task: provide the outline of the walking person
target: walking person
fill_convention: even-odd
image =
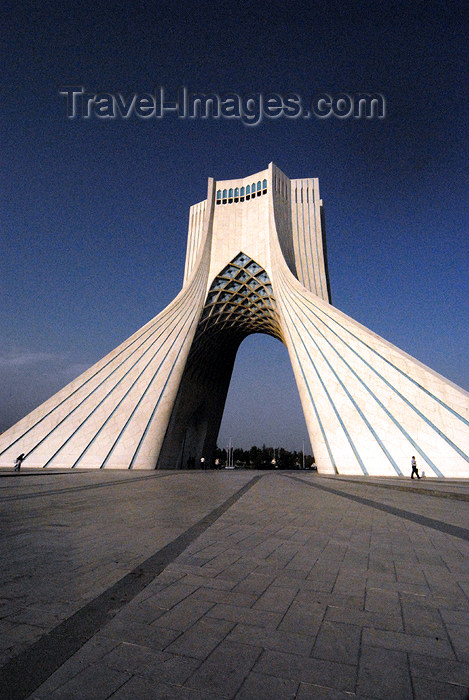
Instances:
[[[21,465],[24,459],[25,459],[25,455],[26,454],[22,453],[16,458],[16,461],[14,467],[14,471],[20,471]]]
[[[411,479],[413,479],[415,474],[419,480],[421,478],[419,475],[415,456],[412,456],[411,462],[412,470],[411,475]]]

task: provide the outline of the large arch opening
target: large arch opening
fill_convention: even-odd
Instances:
[[[283,342],[282,332],[271,282],[267,273],[257,262],[241,251],[219,273],[211,283],[192,344],[159,457],[157,467],[164,469],[193,468],[200,465],[201,459],[206,464],[213,464],[219,431],[236,356],[239,348],[244,339],[253,334],[265,334]]]
[[[241,343],[236,358],[218,438],[218,447],[226,448],[231,438],[232,445],[246,450],[255,445],[261,448],[263,444],[275,448],[283,447],[287,450],[301,452],[304,440],[305,452],[311,454],[311,446],[300,398],[287,348],[282,342],[263,334],[254,334],[249,336]]]

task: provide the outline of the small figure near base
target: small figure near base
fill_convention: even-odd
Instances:
[[[416,460],[415,456],[412,456],[411,462],[412,470],[411,475],[411,479],[413,479],[415,474],[419,480],[421,478],[418,472]]]
[[[25,458],[25,454],[23,453],[16,458],[16,461],[14,467],[14,471],[20,471],[21,465],[23,461]]]

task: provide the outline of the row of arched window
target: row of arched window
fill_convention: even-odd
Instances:
[[[260,181],[251,185],[247,185],[246,187],[225,189],[223,191],[218,189],[216,196],[216,204],[236,203],[240,201],[243,202],[267,193],[267,181],[265,178],[262,182]]]

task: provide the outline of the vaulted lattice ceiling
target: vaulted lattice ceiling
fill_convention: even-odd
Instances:
[[[223,352],[224,343],[232,343],[237,346],[247,336],[253,333],[264,333],[283,340],[275,301],[269,276],[263,268],[246,254],[240,252],[217,276],[211,284],[202,313],[191,353],[191,362],[204,357],[211,357],[213,361],[218,362],[216,356]]]
[[[262,332],[282,339],[277,313],[270,280],[265,270],[253,260],[243,253],[239,253],[220,273],[213,282],[208,293],[198,330],[198,335],[209,331],[217,331],[223,329],[232,330],[244,336],[251,333]]]

